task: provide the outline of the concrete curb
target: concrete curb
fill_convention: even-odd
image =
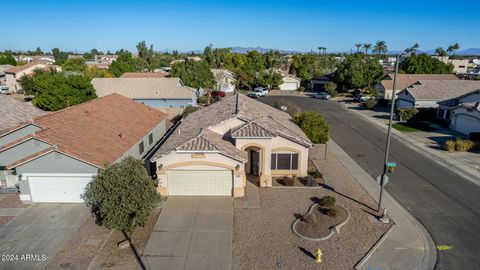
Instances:
[[[417,145],[415,141],[406,135],[399,131],[392,129],[392,133],[395,137],[403,142],[412,149],[422,154],[427,156],[438,164],[448,169],[455,168],[455,172],[461,176],[478,185],[480,185],[480,174],[470,171],[471,169],[467,170],[463,167],[467,166],[455,160],[446,158],[436,151],[437,150],[425,149],[422,147]],[[361,113],[351,109],[343,103],[341,103],[342,108],[357,115],[385,131],[385,133],[388,129],[388,126],[382,124]]]
[[[396,224],[393,224],[372,247],[366,254],[354,267],[354,269],[358,269],[362,267],[373,254],[377,249],[381,245],[391,232],[393,229],[395,225]]]
[[[371,251],[366,254],[367,258],[357,267],[363,269],[366,267],[370,268],[374,265],[374,269],[379,267],[382,269],[434,269],[437,257],[435,245],[429,234],[420,222],[418,221],[385,190],[385,205],[389,210],[389,216],[395,221],[395,225],[387,236],[376,246],[372,247]],[[379,188],[373,178],[366,172],[342,149],[332,140],[328,143],[331,144],[330,151],[336,156],[339,161],[353,176],[366,192],[376,200],[378,196],[377,192]],[[413,241],[417,241],[420,246],[415,249],[408,250],[402,254],[391,250],[397,246],[408,246]],[[363,267],[366,263],[370,263],[370,266]],[[380,254],[376,252],[380,248]]]
[[[335,232],[345,225],[350,219],[350,215],[351,217],[350,211],[345,207],[341,205],[337,204],[335,205],[338,206],[342,208],[347,212],[347,216],[345,220],[336,225],[335,225],[330,228],[330,232],[326,236],[319,238],[312,238],[301,235],[296,229],[296,225],[300,220],[300,218],[298,218],[293,222],[292,226],[292,230],[297,236],[306,240],[315,241],[321,241],[329,239],[329,238],[335,234]],[[308,212],[306,213],[310,214],[313,210],[313,208],[319,206],[319,203],[315,203],[310,206]]]

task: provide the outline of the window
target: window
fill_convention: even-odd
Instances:
[[[139,145],[139,152],[141,155],[144,151],[144,144],[142,141]]]
[[[297,170],[298,168],[298,154],[292,153],[275,153],[271,155],[271,169],[276,170]]]
[[[447,109],[446,111],[446,115],[445,119],[449,120],[451,117],[451,110]]]
[[[149,145],[151,145],[153,142],[153,135],[151,132],[148,137],[149,141]]]

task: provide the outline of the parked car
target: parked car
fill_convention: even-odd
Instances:
[[[375,97],[374,97],[367,95],[363,95],[359,94],[354,96],[354,100],[358,102],[363,102],[367,100],[375,100]]]
[[[211,93],[211,97],[225,97],[226,95],[226,93],[222,91],[212,91]]]
[[[0,94],[7,95],[9,94],[9,88],[6,86],[0,86]]]
[[[322,99],[327,100],[331,98],[331,95],[327,94],[329,93],[324,92],[320,92],[315,94],[314,95],[313,97],[317,99]]]
[[[255,88],[254,88],[253,92],[248,95],[251,97],[256,98],[260,97],[264,97],[268,95],[268,89],[261,87],[257,87]]]

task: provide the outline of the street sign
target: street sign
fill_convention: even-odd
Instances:
[[[396,167],[397,163],[396,165],[396,162],[387,162],[387,167]]]
[[[384,175],[384,181],[383,185],[386,185],[387,184],[389,180],[388,175]],[[383,175],[379,175],[376,179],[376,181],[379,185],[381,184],[382,176]]]

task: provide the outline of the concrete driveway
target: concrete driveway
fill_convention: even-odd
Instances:
[[[150,269],[231,269],[232,253],[233,211],[233,198],[229,197],[169,197],[160,215],[143,253],[144,260]]]
[[[43,269],[50,261],[79,227],[83,221],[88,216],[89,212],[88,208],[83,204],[34,204],[5,225],[0,227],[0,252],[1,258],[0,265],[0,269]]]

